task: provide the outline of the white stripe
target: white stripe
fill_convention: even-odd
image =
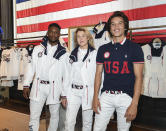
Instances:
[[[47,31],[41,31],[39,32],[25,33],[17,34],[17,38],[22,38],[35,37],[47,35],[46,34]],[[68,34],[68,28],[64,29],[61,29],[61,34]]]
[[[159,31],[166,30],[166,27],[162,28],[156,28],[144,29],[134,30],[131,32],[141,32],[154,31]]]
[[[159,26],[166,25],[165,23],[166,19],[166,17],[161,17],[159,18],[148,19],[142,20],[130,21],[130,28],[143,27]],[[44,36],[46,33],[46,31],[39,31],[41,32],[37,32],[27,33],[17,34],[17,38],[22,38],[33,37]],[[158,28],[160,29],[155,28],[153,29],[144,29],[132,31],[135,32],[148,31],[152,31],[166,29],[164,28]],[[68,34],[68,28],[64,29],[62,29],[61,32],[61,34]]]
[[[81,8],[77,8],[66,10],[50,13],[40,15],[17,19],[18,24],[19,26],[22,25],[28,25],[37,23],[41,23],[50,21],[54,21],[68,19],[79,17],[87,16],[89,15],[102,14],[108,12],[110,12],[110,9],[115,11],[115,10],[119,9],[119,5],[117,1],[112,1],[114,2],[109,2],[107,3],[94,5],[82,7]]]
[[[16,4],[17,11],[23,10],[31,8],[33,8],[45,5],[50,4],[61,2],[66,0],[32,0],[30,1],[24,2]]]
[[[131,28],[142,27],[146,27],[157,26],[166,25],[165,20],[166,22],[166,17],[161,17],[159,18],[146,19],[142,20],[130,21],[130,25],[129,23],[130,27]]]
[[[42,23],[52,21],[54,21],[68,19],[80,17],[91,15],[102,14],[117,11],[115,10],[120,10],[120,11],[124,10],[128,10],[132,9],[139,8],[147,7],[155,5],[166,4],[166,1],[164,0],[159,1],[153,0],[139,0],[139,2],[136,0],[118,0],[120,1],[115,1],[99,4],[87,6],[79,8],[77,8],[66,10],[56,12],[48,13],[40,15],[27,17],[23,18],[17,19],[17,26],[34,24],[38,23]]]

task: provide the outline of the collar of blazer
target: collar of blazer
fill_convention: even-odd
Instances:
[[[66,53],[66,51],[65,47],[61,46],[60,42],[58,40],[58,45],[57,49],[54,54],[53,56],[54,58],[59,60],[59,59],[62,55]],[[47,45],[48,39],[44,39],[41,43],[42,47],[45,49],[44,54],[47,55]]]
[[[77,62],[78,60],[77,53],[78,55],[78,50],[79,46],[77,46],[71,53],[70,57],[69,55],[70,61],[70,63]],[[88,45],[88,49],[86,54],[83,59],[83,63],[85,61],[89,54],[91,52],[96,49],[89,45],[91,44],[88,44]]]

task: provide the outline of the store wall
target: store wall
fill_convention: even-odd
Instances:
[[[6,41],[1,43],[4,44],[6,44],[11,42],[13,41],[9,41],[9,39],[13,39],[13,9],[12,9],[13,7],[12,0],[0,0],[0,23],[4,33],[2,39]]]

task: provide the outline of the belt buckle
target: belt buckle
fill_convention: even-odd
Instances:
[[[115,91],[110,91],[110,94],[115,94]]]
[[[83,89],[83,86],[82,85],[78,85],[72,84],[72,88],[79,89]]]
[[[47,81],[41,80],[40,83],[43,84],[49,84],[49,81]]]
[[[122,91],[115,91],[115,94],[122,94]]]

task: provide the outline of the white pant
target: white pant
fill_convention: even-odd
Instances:
[[[60,105],[59,116],[59,122],[58,127],[58,131],[64,131],[65,129],[65,125],[66,113],[66,109],[62,107],[64,106]]]
[[[39,129],[40,116],[45,102],[46,102],[47,97],[49,93],[49,91],[47,87],[42,87],[44,88],[40,90],[41,92],[41,97],[39,101],[30,100],[30,118],[29,127],[29,131],[38,131]],[[58,126],[59,118],[59,110],[60,104],[51,104],[50,106],[49,104],[50,116],[50,123],[48,129],[48,131],[56,131]]]
[[[66,114],[65,130],[66,131],[74,131],[75,126],[76,122],[76,119],[78,112],[79,109],[81,104],[82,104],[82,97],[80,96],[72,95],[70,99],[69,101],[68,99],[68,102]],[[92,120],[93,114],[93,110],[91,109],[87,110],[82,110],[83,122],[83,131],[91,131],[92,125],[93,118]]]
[[[101,110],[100,112],[99,110],[99,114],[95,114],[95,120],[94,127],[94,131],[105,131],[108,124],[112,115],[116,109],[117,115],[117,121],[118,131],[129,131],[129,130],[131,123],[132,122],[126,122],[126,118],[124,116],[126,112],[127,109],[131,103],[132,99],[130,96],[124,93],[122,94],[112,94],[104,92],[103,92],[100,98]]]

